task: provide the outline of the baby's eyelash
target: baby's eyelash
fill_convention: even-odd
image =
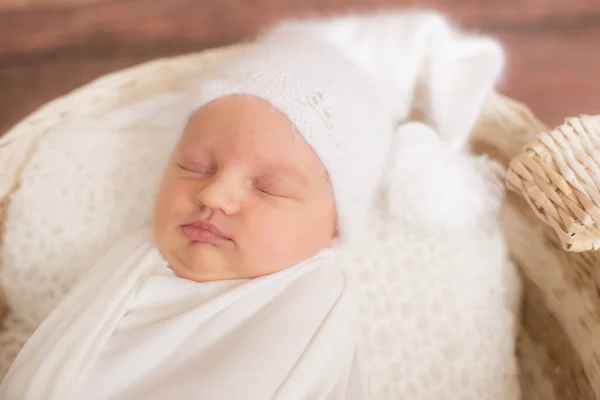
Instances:
[[[259,187],[255,188],[260,192],[268,195],[275,196],[274,194],[266,190],[262,189]]]
[[[269,187],[270,186],[259,179],[255,179],[253,182],[253,186],[260,192],[270,196],[279,197],[285,197],[280,195],[279,195]]]
[[[189,172],[197,174],[201,174],[206,175],[204,174],[208,174],[211,172],[207,169],[205,170],[201,170],[191,169],[181,164],[177,164],[178,167],[183,170],[187,172]]]

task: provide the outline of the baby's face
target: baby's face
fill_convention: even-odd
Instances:
[[[335,202],[325,169],[313,150],[295,130],[285,115],[273,109],[264,101],[249,97],[231,96],[214,101],[196,112],[171,157],[159,190],[154,217],[154,233],[157,246],[178,276],[200,282],[217,280],[253,278],[283,270],[314,255],[320,250],[332,246],[336,238]]]

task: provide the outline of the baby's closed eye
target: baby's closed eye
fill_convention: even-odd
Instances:
[[[294,191],[292,186],[291,188],[291,184],[280,178],[279,179],[270,177],[271,178],[260,178],[254,179],[253,185],[260,193],[272,196],[284,198],[290,198],[294,197]]]
[[[207,164],[196,162],[191,162],[183,162],[175,164],[179,169],[185,172],[200,175],[209,175],[213,172],[211,167]]]

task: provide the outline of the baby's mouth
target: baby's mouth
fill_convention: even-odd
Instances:
[[[198,221],[190,224],[182,225],[181,229],[188,239],[195,242],[212,243],[219,243],[231,241],[231,239],[208,221]]]

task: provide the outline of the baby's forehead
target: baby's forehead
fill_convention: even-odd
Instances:
[[[316,154],[293,123],[281,112],[276,110],[264,102],[244,100],[243,102],[210,104],[199,109],[189,118],[183,133],[183,140],[192,143],[198,143],[208,147],[217,144],[223,144],[234,149],[240,146],[251,148],[255,145],[256,149],[274,150],[279,153],[286,151],[291,153],[308,152]]]

